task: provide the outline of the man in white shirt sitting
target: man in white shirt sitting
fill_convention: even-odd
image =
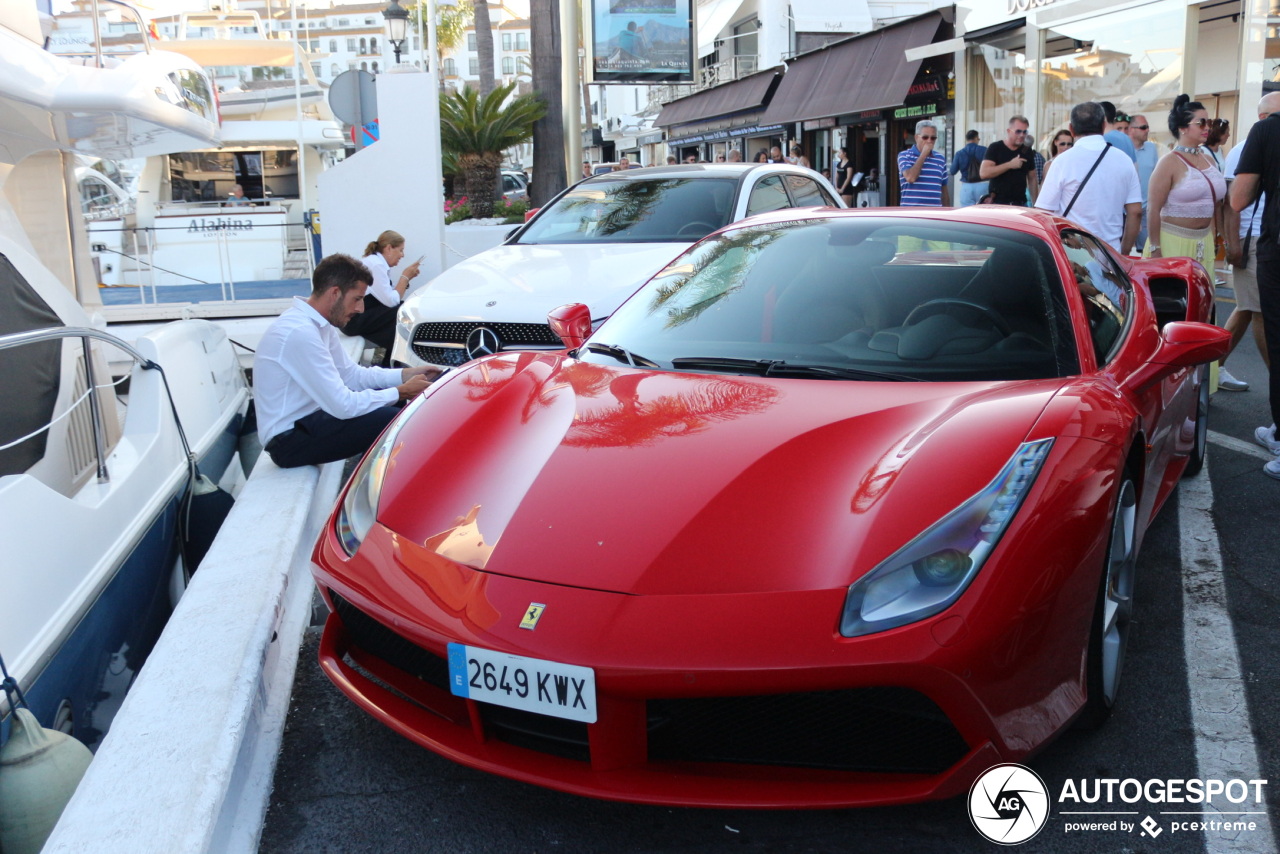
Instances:
[[[335,254],[322,259],[312,274],[313,290],[308,298],[295,297],[293,304],[273,322],[262,338],[255,357],[254,386],[259,435],[274,463],[284,468],[335,461],[365,452],[398,411],[398,405],[420,393],[441,370],[433,366],[398,369],[358,366],[343,349],[338,330],[363,309],[363,297],[373,278],[365,266],[349,255]]]

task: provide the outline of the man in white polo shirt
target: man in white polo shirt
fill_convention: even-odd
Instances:
[[[1108,144],[1101,136],[1105,120],[1104,108],[1093,101],[1074,106],[1070,116],[1070,128],[1075,138],[1074,146],[1056,157],[1034,207],[1066,217],[1127,255],[1133,247],[1141,221],[1142,195],[1135,166],[1127,154]]]
[[[365,265],[348,255],[334,254],[317,264],[312,276],[313,290],[308,298],[295,297],[292,305],[273,322],[259,343],[254,366],[254,389],[259,435],[274,463],[284,468],[335,461],[365,452],[399,410],[397,405],[419,394],[441,370],[433,366],[398,369],[357,366],[345,352],[337,330],[363,310],[364,295],[373,278]]]

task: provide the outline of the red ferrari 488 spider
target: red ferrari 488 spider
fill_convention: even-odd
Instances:
[[[315,576],[330,607],[320,657],[327,675],[363,709],[418,744],[472,767],[577,794],[645,803],[754,807],[844,806],[896,803],[961,794],[992,763],[1021,760],[1073,723],[1100,724],[1116,701],[1133,601],[1136,557],[1148,524],[1184,474],[1203,463],[1208,402],[1205,364],[1224,355],[1228,334],[1212,325],[1213,284],[1194,260],[1124,258],[1071,223],[1036,211],[972,206],[957,211],[785,211],[729,226],[683,253],[595,330],[584,305],[563,306],[550,316],[566,352],[500,353],[463,365],[406,408],[357,468],[314,552]]]

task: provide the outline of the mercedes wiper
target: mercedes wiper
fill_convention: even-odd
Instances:
[[[590,352],[599,353],[613,357],[627,365],[637,367],[655,368],[659,367],[655,362],[642,356],[636,355],[625,349],[616,345],[600,343],[590,343],[584,348]]]
[[[903,382],[916,382],[918,378],[902,374],[839,366],[788,362],[784,360],[758,360],[722,357],[684,357],[671,360],[673,367],[679,369],[728,370],[753,373],[765,376],[785,376],[873,380]]]

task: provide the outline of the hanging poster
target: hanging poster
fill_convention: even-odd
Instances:
[[[592,56],[594,81],[599,82],[634,83],[687,82],[692,80],[694,39],[691,0],[592,0],[593,47]]]

